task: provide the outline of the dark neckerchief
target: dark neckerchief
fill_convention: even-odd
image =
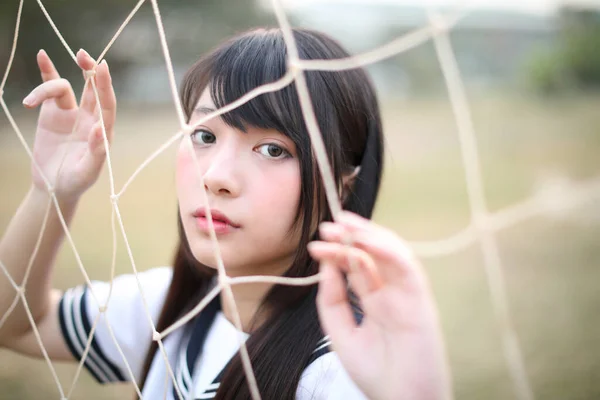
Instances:
[[[187,344],[185,352],[181,351],[178,355],[176,373],[176,380],[185,399],[189,398],[190,391],[193,391],[193,377],[196,361],[201,354],[204,343],[217,313],[221,309],[220,296],[216,296],[201,312],[194,320]],[[176,400],[178,397],[176,390],[173,386],[173,395]]]
[[[201,354],[204,343],[217,313],[221,310],[220,296],[218,294],[201,312],[194,320],[187,345],[182,347],[177,360],[176,379],[184,399],[193,398],[197,400],[202,399],[211,399],[215,396],[220,384],[224,372],[229,364],[230,360],[198,398],[193,396],[193,383],[194,369],[198,358]],[[331,350],[330,346],[331,342],[327,335],[319,341],[306,366],[307,367],[323,355],[329,353]],[[353,307],[353,313],[358,325],[362,322],[362,314],[358,308]],[[174,400],[178,398],[177,392],[174,386],[173,391]],[[192,390],[192,396],[189,395]]]

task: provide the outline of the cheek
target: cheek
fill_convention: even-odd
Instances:
[[[261,199],[262,207],[265,213],[273,215],[275,221],[279,221],[283,230],[288,230],[293,224],[300,198],[300,185],[301,187],[299,167],[296,165],[284,171],[280,171],[276,176],[272,176],[268,183],[265,183],[261,192]]]
[[[192,157],[189,151],[182,144],[179,149],[177,153],[176,160],[176,179],[178,183],[188,179],[189,173],[193,165],[193,161],[191,157]]]
[[[197,163],[193,160],[193,155],[187,147],[181,144],[176,156],[176,167],[175,176],[177,189],[179,197],[191,188],[196,187],[199,181],[199,175],[197,170]]]

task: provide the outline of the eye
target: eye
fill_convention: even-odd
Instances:
[[[212,133],[208,131],[202,129],[198,129],[191,134],[191,138],[193,142],[200,145],[204,145],[211,144],[216,142],[216,136]]]
[[[258,148],[259,153],[266,157],[274,159],[281,159],[289,157],[290,153],[286,150],[280,146],[272,143],[267,143],[269,144],[260,145]]]

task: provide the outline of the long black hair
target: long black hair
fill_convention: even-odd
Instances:
[[[306,77],[314,109],[336,181],[342,189],[342,178],[360,166],[359,173],[343,195],[345,209],[369,218],[372,214],[381,180],[383,161],[383,145],[379,109],[373,87],[363,68],[340,72],[307,71]],[[256,328],[246,342],[260,393],[266,399],[294,399],[299,380],[317,343],[322,337],[315,301],[318,285],[298,287],[274,285],[265,296],[257,314],[266,312],[266,321]],[[281,78],[286,72],[286,47],[280,29],[257,29],[234,37],[204,56],[189,69],[182,82],[180,95],[188,121],[202,92],[208,87],[216,107],[221,107],[237,99],[254,88]],[[243,131],[249,126],[276,130],[290,137],[296,145],[301,177],[301,195],[295,223],[302,234],[293,262],[283,276],[304,277],[318,273],[318,264],[307,254],[307,244],[318,237],[314,230],[315,212],[319,221],[332,219],[326,203],[321,180],[311,148],[310,141],[294,84],[279,91],[262,95],[222,116],[225,123]],[[180,241],[175,255],[173,278],[157,326],[159,332],[174,322],[201,297],[206,294],[216,271],[198,262],[192,254],[179,217]],[[294,29],[293,33],[301,59],[333,59],[347,57],[348,53],[334,40],[322,33],[304,29]],[[235,355],[222,377],[216,399],[247,399],[251,397],[239,355]],[[140,385],[144,384],[158,345],[153,342],[147,355]]]

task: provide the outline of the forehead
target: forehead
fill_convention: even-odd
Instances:
[[[199,98],[196,104],[192,113],[192,117],[195,116],[197,117],[205,115],[216,110],[216,107],[210,93],[210,90],[207,88],[205,88]]]
[[[205,88],[199,98],[191,116],[190,123],[196,121],[217,110],[217,108],[212,98],[211,93],[209,88]],[[252,125],[248,125],[243,129],[244,133],[258,134],[262,135],[267,134],[280,136],[284,140],[288,142],[291,146],[295,147],[294,142],[284,134],[273,128],[262,128]],[[224,122],[220,115],[205,121],[208,122],[213,121]]]

